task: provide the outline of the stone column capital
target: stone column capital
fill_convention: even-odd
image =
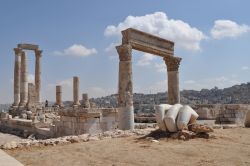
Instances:
[[[13,49],[15,53],[15,55],[21,55],[19,53],[23,52],[21,51],[23,50],[19,48],[15,48]]]
[[[35,54],[36,58],[40,58],[42,55],[42,50],[35,50]]]
[[[21,55],[23,56],[27,56],[26,55],[24,51],[21,51]]]
[[[180,63],[182,59],[183,58],[176,57],[169,55],[165,57],[164,58],[165,63],[167,66],[167,70],[170,71],[178,71]]]
[[[121,61],[131,61],[132,57],[131,52],[132,54],[132,46],[128,44],[125,44],[121,45],[116,47],[116,48],[119,55],[120,62]]]

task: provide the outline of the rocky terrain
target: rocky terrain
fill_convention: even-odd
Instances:
[[[38,166],[51,165],[58,165],[62,166],[73,165],[77,166],[88,165],[102,166],[103,165],[129,166],[136,165],[142,166],[159,165],[205,165],[209,166],[214,165],[249,165],[250,161],[249,157],[250,151],[250,142],[249,138],[250,134],[250,130],[246,128],[237,128],[235,129],[217,129],[215,130],[211,139],[198,138],[185,141],[178,139],[174,139],[167,137],[154,138],[152,135],[144,135],[148,132],[132,133],[118,131],[114,133],[107,132],[101,137],[88,137],[84,135],[77,137],[72,136],[61,138],[63,140],[46,140],[38,142],[34,141],[30,141],[30,144],[23,144],[24,148],[16,148],[4,151],[25,165],[29,166],[34,165]]]

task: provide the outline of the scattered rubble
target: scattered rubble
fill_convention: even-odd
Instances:
[[[38,147],[43,146],[54,146],[66,144],[75,143],[85,142],[92,141],[96,141],[104,139],[118,138],[127,137],[134,135],[138,135],[139,136],[149,134],[152,130],[153,129],[149,129],[141,130],[136,129],[132,131],[127,130],[125,131],[121,130],[107,131],[103,133],[94,135],[88,134],[84,134],[76,136],[66,136],[57,138],[53,138],[44,140],[26,139],[18,142],[14,141],[10,142],[0,146],[0,148],[6,150],[10,150],[20,148]]]

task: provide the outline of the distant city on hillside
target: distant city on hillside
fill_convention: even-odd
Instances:
[[[222,89],[215,87],[211,89],[203,89],[199,91],[193,90],[185,90],[181,91],[181,103],[190,105],[211,104],[250,104],[250,82],[239,85],[235,85],[231,87]],[[148,113],[152,112],[154,105],[160,104],[167,103],[167,92],[159,92],[161,93],[152,94],[134,93],[134,104],[135,112],[137,113],[139,112]],[[91,98],[90,101],[95,107],[117,107],[117,95],[113,94],[105,97],[95,98]],[[0,104],[0,110],[7,110],[10,104]],[[63,105],[68,106],[73,103],[70,101],[65,101]],[[50,105],[54,105],[51,102]]]
[[[181,103],[190,105],[211,104],[250,104],[250,83],[246,83],[239,85],[235,85],[231,87],[222,89],[215,87],[209,90],[210,89],[203,89],[199,91],[193,90],[185,90],[181,91]],[[160,104],[167,103],[167,92],[161,92],[159,93],[153,94],[149,94],[135,93],[134,96],[134,102],[135,112],[140,111],[147,113],[145,112],[151,112],[153,108],[154,105]],[[117,105],[116,94],[108,96],[99,98],[94,98],[90,99],[90,101],[95,103],[97,107],[116,107]]]

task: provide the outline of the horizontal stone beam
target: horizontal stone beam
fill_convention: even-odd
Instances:
[[[167,55],[173,55],[174,53],[174,42],[155,36],[138,30],[131,28],[130,28],[123,31],[122,32],[123,37],[122,42],[122,44],[129,44],[131,45],[133,49],[157,55],[164,57]]]
[[[39,46],[38,45],[30,44],[18,44],[18,48],[22,49],[31,50],[38,50],[39,48]]]

